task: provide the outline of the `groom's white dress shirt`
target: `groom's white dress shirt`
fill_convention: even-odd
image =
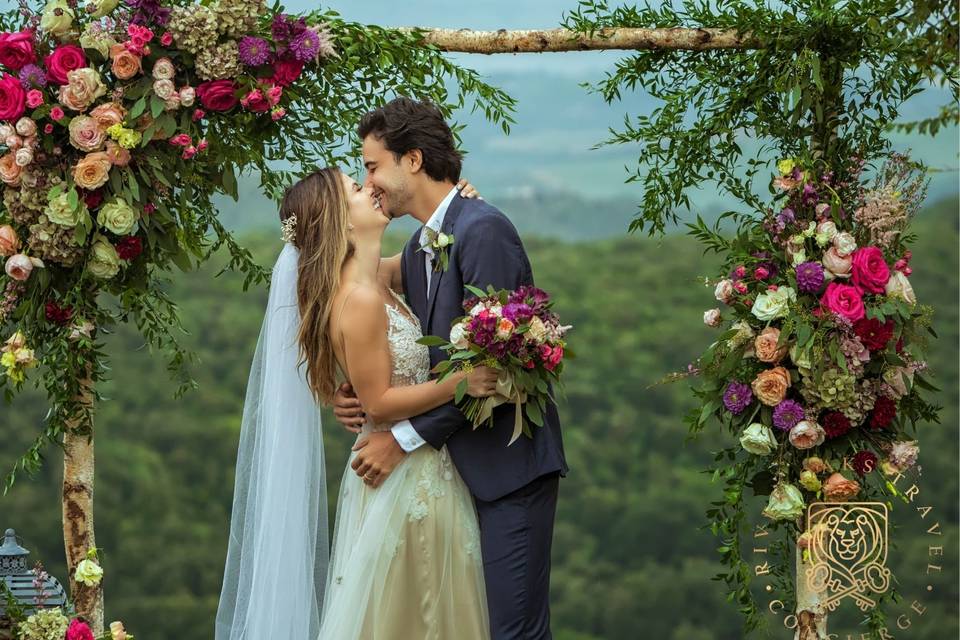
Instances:
[[[445,215],[449,206],[458,193],[458,188],[454,187],[441,202],[421,230],[420,239],[421,248],[424,254],[424,266],[426,274],[427,294],[429,302],[430,285],[433,269],[431,261],[434,256],[434,250],[431,244],[427,233],[427,229],[433,230],[435,237],[442,228]],[[402,448],[407,452],[411,452],[425,444],[425,440],[417,433],[409,420],[400,420],[391,429],[394,436]]]

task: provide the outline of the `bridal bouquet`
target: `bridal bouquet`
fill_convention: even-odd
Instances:
[[[456,320],[451,329],[449,342],[433,335],[423,338],[420,342],[429,346],[438,346],[450,355],[434,369],[441,381],[456,372],[479,366],[490,366],[501,370],[495,395],[488,398],[466,397],[466,381],[461,382],[456,391],[456,401],[475,428],[487,421],[492,424],[492,410],[501,404],[512,402],[515,406],[515,425],[509,444],[513,444],[521,434],[534,437],[528,421],[541,428],[552,384],[559,384],[565,361],[573,356],[563,338],[571,327],[562,325],[557,315],[551,311],[552,303],[547,293],[535,287],[523,287],[514,291],[489,289],[485,291],[467,286],[476,297],[464,301],[465,316]]]
[[[861,183],[862,162],[837,171],[798,159],[781,160],[772,182],[776,205],[760,220],[745,216],[737,237],[728,241],[698,221],[691,232],[719,253],[726,254],[725,275],[711,282],[716,300],[724,306],[704,313],[706,325],[726,328],[687,372],[702,377],[703,385],[694,391],[703,403],[686,418],[695,435],[712,415],[729,428],[740,444],[719,455],[731,463],[714,474],[727,480],[729,494],[738,500],[746,485],[770,500],[763,514],[774,521],[796,523],[812,500],[840,502],[898,493],[891,480],[914,465],[919,454],[915,431],[917,421],[936,420],[936,407],[923,399],[923,391],[937,389],[924,378],[927,335],[935,335],[930,325],[932,310],[918,303],[910,282],[909,223],[922,204],[927,184],[924,175],[905,156],[894,154],[881,166],[870,183]],[[730,531],[731,511],[742,508],[731,502],[711,511],[716,531]],[[808,531],[797,540],[801,547],[810,542]]]

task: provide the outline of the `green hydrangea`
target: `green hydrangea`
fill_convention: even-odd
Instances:
[[[215,46],[218,38],[217,15],[211,7],[198,4],[193,4],[186,6],[172,8],[167,28],[172,35],[178,47],[195,55],[201,51]]]
[[[218,19],[218,28],[221,34],[231,37],[239,37],[256,31],[258,19],[265,9],[265,0],[220,0],[211,6]]]
[[[242,66],[239,59],[239,51],[237,42],[233,40],[228,40],[216,46],[205,49],[197,53],[195,60],[195,71],[202,80],[215,80],[236,77],[242,73]]]
[[[18,627],[19,640],[63,640],[69,625],[69,619],[65,617],[60,608],[52,608],[50,609],[43,609],[29,616],[26,621],[20,623]]]

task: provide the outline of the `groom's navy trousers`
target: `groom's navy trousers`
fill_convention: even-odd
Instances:
[[[453,402],[411,419],[412,426],[428,444],[437,449],[447,446],[460,474],[474,497],[480,523],[484,569],[493,640],[550,640],[549,605],[550,552],[560,476],[567,474],[560,424],[555,405],[548,401],[542,427],[534,427],[534,438],[521,436],[514,444],[507,446],[514,428],[514,406],[506,404],[494,410],[492,428],[485,425],[474,429]],[[403,286],[410,304],[419,317],[424,333],[448,339],[453,321],[465,315],[464,296],[471,297],[465,286],[513,290],[534,283],[531,266],[516,229],[502,213],[483,201],[456,197],[447,209],[441,231],[455,238],[448,248],[448,269],[432,271],[428,292],[423,253],[419,251],[419,230],[412,236],[402,255]],[[431,347],[432,366],[446,359],[444,351]]]

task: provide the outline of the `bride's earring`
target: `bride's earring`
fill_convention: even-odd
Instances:
[[[353,224],[349,223],[348,223],[347,227],[348,231],[352,231],[355,228]]]

